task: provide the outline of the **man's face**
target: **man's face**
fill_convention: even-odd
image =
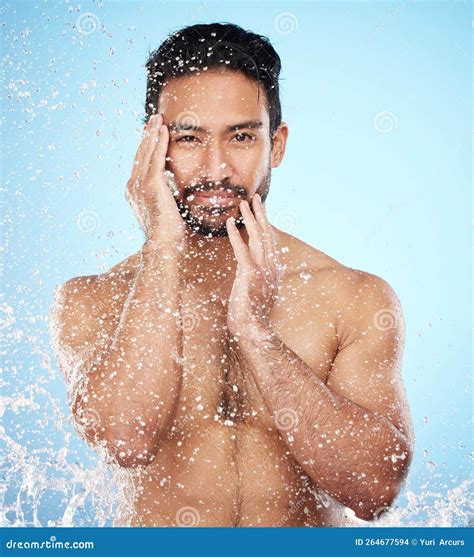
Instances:
[[[258,84],[241,73],[215,70],[202,72],[198,75],[188,76],[171,79],[160,92],[159,110],[163,115],[170,134],[166,168],[173,172],[178,189],[177,204],[184,219],[195,232],[205,235],[222,236],[227,235],[225,223],[227,218],[234,217],[239,227],[243,227],[239,207],[241,199],[250,201],[257,191],[264,200],[268,193],[271,173],[271,144],[269,132],[269,118],[264,90],[261,86],[258,100]]]

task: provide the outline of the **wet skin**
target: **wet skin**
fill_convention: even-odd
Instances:
[[[270,169],[281,164],[288,134],[285,123],[278,129],[272,149],[264,94],[257,102],[256,84],[238,73],[214,72],[170,81],[161,94],[159,109],[164,119],[147,124],[160,142],[166,136],[166,168],[173,172],[180,195],[175,199],[161,190],[155,215],[145,214],[137,201],[134,210],[151,243],[103,274],[73,279],[64,284],[57,302],[58,357],[69,385],[74,381],[66,363],[81,358],[85,377],[97,353],[109,346],[126,312],[143,266],[151,259],[158,272],[166,254],[174,254],[178,260],[166,268],[176,272],[161,284],[173,281],[179,294],[180,331],[171,347],[159,330],[144,332],[145,324],[137,325],[137,337],[142,346],[173,352],[180,381],[173,384],[172,393],[158,393],[174,410],[161,430],[151,458],[146,464],[122,460],[135,486],[132,507],[115,518],[115,525],[154,526],[198,525],[203,526],[336,526],[353,525],[347,505],[361,518],[372,519],[360,511],[351,478],[336,483],[334,476],[345,470],[334,454],[352,470],[355,462],[380,462],[372,479],[368,465],[360,466],[374,482],[378,509],[390,505],[408,468],[392,474],[393,462],[386,456],[396,450],[408,464],[413,433],[401,376],[403,341],[403,317],[395,293],[382,278],[345,266],[329,256],[271,225],[257,193],[266,198]],[[114,404],[122,409],[135,402],[137,391],[145,413],[152,404],[138,370],[131,390],[123,389]],[[206,229],[225,231],[230,236],[205,237],[183,222],[176,201],[187,208],[196,222],[203,222]],[[291,352],[290,364],[274,346],[260,350],[259,334],[265,347],[268,335]],[[265,286],[245,283],[256,267],[269,272]],[[223,192],[222,183],[228,185],[229,199],[205,197],[211,188]],[[376,319],[382,309],[395,319],[389,326],[377,326]],[[181,114],[202,130],[180,129]],[[237,123],[252,123],[248,128],[228,130]],[[96,440],[90,429],[84,436],[93,446]],[[228,219],[243,219],[238,231]],[[105,402],[98,413],[107,422]],[[324,412],[311,413],[321,400]],[[160,154],[149,147],[152,162]],[[143,164],[145,149],[136,156]],[[157,128],[163,120],[169,131]],[[379,484],[390,492],[387,500]],[[89,401],[97,394],[89,390]]]

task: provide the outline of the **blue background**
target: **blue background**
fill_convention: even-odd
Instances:
[[[109,525],[111,479],[93,451],[77,438],[68,415],[65,386],[48,341],[48,313],[55,286],[74,276],[100,273],[139,249],[144,238],[123,194],[141,133],[147,57],[171,31],[196,22],[230,21],[269,37],[282,59],[281,91],[284,118],[290,129],[286,159],[273,173],[267,208],[272,222],[346,265],[379,275],[389,282],[402,302],[407,326],[403,375],[415,427],[416,453],[406,485],[396,503],[401,513],[395,525],[464,526],[474,513],[468,501],[471,484],[471,227],[471,66],[472,14],[469,2],[162,2],[3,2],[0,9],[3,33],[2,108],[2,204],[3,242],[2,357],[5,431],[2,461],[7,525]],[[79,31],[88,20],[97,25]]]

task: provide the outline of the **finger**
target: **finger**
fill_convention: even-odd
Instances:
[[[249,206],[247,201],[242,201],[239,206],[240,210],[242,214],[249,237],[249,251],[252,258],[260,267],[265,268],[266,265],[264,248],[261,230]]]
[[[160,130],[160,138],[152,157],[148,181],[155,190],[158,197],[159,202],[162,207],[170,209],[173,211],[178,211],[174,196],[169,187],[167,179],[164,173],[166,161],[166,157],[169,140],[169,134],[168,129],[164,124]]]
[[[251,260],[250,255],[248,249],[239,232],[235,224],[235,218],[230,218],[226,220],[226,226],[229,238],[237,261],[239,265],[246,266],[251,266]]]
[[[146,176],[148,169],[152,150],[154,145],[152,141],[154,129],[154,125],[161,117],[161,115],[153,115],[145,126],[141,141],[136,153],[132,173],[132,181],[135,182],[138,178]]]
[[[252,207],[255,218],[261,231],[262,242],[265,259],[266,267],[269,268],[272,262],[271,253],[273,248],[270,244],[270,240],[264,217],[264,213],[259,194],[254,194],[252,201]]]
[[[155,147],[151,162],[149,175],[146,181],[155,194],[158,201],[159,210],[175,219],[179,228],[183,223],[182,218],[179,212],[175,197],[169,187],[167,179],[164,172],[166,163],[166,158],[169,142],[169,132],[166,125],[160,126],[160,134],[159,141]]]
[[[256,219],[262,231],[262,237],[266,255],[268,259],[268,264],[274,269],[278,263],[278,250],[275,236],[266,214],[265,208],[262,202],[259,194],[255,194],[253,198],[253,208]]]
[[[149,171],[149,178],[154,181],[163,175],[163,172],[165,168],[166,158],[166,154],[168,149],[169,137],[168,129],[166,125],[159,125],[158,130],[159,134],[153,146],[153,149],[150,155],[151,161]]]
[[[145,177],[149,176],[153,162],[157,146],[160,142],[161,137],[162,117],[161,115],[154,115],[152,121],[150,121],[150,127],[146,129],[148,134],[147,141],[144,146],[144,149],[140,166],[140,176]]]

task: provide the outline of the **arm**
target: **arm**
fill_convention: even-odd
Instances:
[[[359,519],[370,520],[379,514],[380,509],[391,505],[405,479],[412,458],[413,442],[409,417],[401,377],[401,364],[403,344],[403,322],[400,308],[387,287],[376,280],[371,288],[376,306],[397,316],[394,327],[385,331],[375,328],[371,318],[376,313],[368,313],[353,332],[353,339],[336,356],[326,386],[317,376],[269,327],[260,327],[250,336],[241,336],[239,346],[270,413],[274,416],[275,422],[293,455],[315,483],[346,506],[352,508]]]
[[[263,205],[254,199],[253,205],[255,218],[243,202],[241,209],[249,235],[248,249],[234,225],[228,222],[228,231],[238,263],[236,278],[229,303],[228,328],[237,340],[245,361],[282,436],[295,458],[313,480],[331,495],[353,510],[359,518],[370,520],[383,508],[391,504],[405,478],[412,456],[413,434],[400,375],[404,333],[402,313],[397,298],[387,284],[373,275],[363,274],[362,282],[367,282],[364,294],[356,290],[348,300],[360,300],[349,312],[354,318],[349,324],[350,334],[339,348],[326,386],[316,375],[271,329],[269,317],[278,286],[277,251]],[[374,318],[382,307],[394,319],[393,327],[376,327]]]
[[[67,282],[63,289],[55,316],[56,343],[70,357],[62,358],[67,379],[73,386],[70,402],[74,416],[83,429],[83,434],[90,443],[105,442],[107,449],[122,466],[146,465],[152,462],[156,454],[160,440],[172,423],[179,395],[182,375],[182,335],[179,321],[179,282],[180,250],[184,236],[184,224],[163,173],[168,142],[168,132],[160,117],[154,116],[150,121],[138,151],[132,175],[127,186],[127,195],[147,235],[147,240],[141,252],[141,262],[133,285],[112,338],[104,338],[100,334],[91,339],[91,332],[102,327],[92,319],[89,301],[91,286],[85,296]],[[112,310],[106,307],[104,319],[114,319]]]
[[[63,286],[57,297],[51,327],[56,339],[56,351],[70,389],[70,403],[73,414],[85,438],[92,445],[105,441],[108,452],[123,466],[146,465],[153,461],[160,439],[164,437],[173,420],[181,386],[182,368],[180,361],[182,334],[179,324],[179,297],[176,279],[178,263],[175,258],[164,259],[165,253],[144,249],[140,268],[125,304],[115,333],[108,338],[99,336],[91,337],[91,331],[101,328],[90,307],[91,303],[83,293],[94,288],[75,278]]]

